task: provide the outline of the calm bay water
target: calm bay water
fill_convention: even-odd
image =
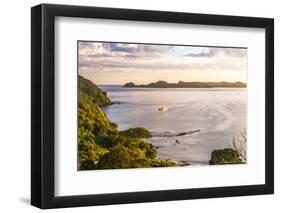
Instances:
[[[247,97],[247,90],[243,88],[218,88],[206,89],[176,88],[161,89],[147,88],[123,88],[120,86],[104,86],[98,86],[105,91],[106,91],[111,100],[121,104],[114,104],[103,108],[109,119],[118,124],[120,130],[124,130],[133,127],[142,127],[146,128],[156,135],[162,134],[166,132],[173,134],[197,130],[201,131],[189,135],[170,137],[153,137],[147,140],[157,147],[157,153],[160,158],[178,161],[186,161],[192,164],[207,164],[210,158],[211,152],[216,149],[227,148],[233,137],[239,137],[246,127]],[[167,106],[168,110],[162,113],[157,109],[162,106]]]

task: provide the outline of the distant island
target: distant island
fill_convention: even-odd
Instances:
[[[177,83],[169,83],[165,81],[157,81],[157,82],[146,84],[137,85],[132,82],[127,83],[122,87],[131,88],[137,87],[148,88],[246,88],[247,86],[247,84],[243,82],[238,81],[236,82],[227,82],[223,81],[219,82],[188,82],[180,81]]]

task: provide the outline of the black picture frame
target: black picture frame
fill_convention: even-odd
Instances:
[[[42,4],[31,8],[31,204],[42,209],[51,208],[70,207],[113,204],[148,202],[176,200],[206,198],[211,198],[268,194],[274,193],[274,20],[270,18],[263,18],[217,15],[172,12],[108,8],[96,7],[74,6],[46,4]],[[104,194],[63,196],[57,197],[54,194],[55,184],[54,157],[55,110],[54,62],[55,58],[54,49],[54,21],[57,16],[69,17],[92,18],[154,22],[209,25],[247,27],[254,28],[261,28],[265,29],[266,38],[265,59],[266,62],[265,67],[266,112],[265,125],[265,184],[257,185],[236,186],[207,188],[170,190]]]

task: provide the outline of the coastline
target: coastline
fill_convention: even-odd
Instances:
[[[168,137],[166,138],[178,137],[182,136],[189,135],[200,132],[200,129],[198,129],[196,130],[188,131],[176,133],[166,132],[168,131],[161,133],[156,133],[150,132],[152,133],[152,137],[150,138],[157,137]],[[158,146],[154,146],[153,143],[150,142],[146,140],[147,143],[151,144],[151,145],[154,149],[156,152],[157,158],[161,160],[167,160],[176,164],[176,166],[182,167],[183,166],[188,166],[192,165],[191,163],[185,160],[181,160],[179,161],[177,160],[164,158],[160,157],[158,152],[156,151],[160,148]],[[180,144],[179,140],[176,140],[176,143],[179,144]]]
[[[213,119],[222,118],[222,122],[219,126],[219,131],[223,131],[224,123],[228,121],[229,115],[228,110],[240,108],[243,104],[240,91],[227,90],[222,93],[212,93],[218,90],[212,90],[196,95],[192,94],[202,91],[181,91],[181,93],[171,93],[161,92],[161,99],[157,98],[161,89],[156,92],[153,89],[149,96],[141,90],[140,94],[132,92],[122,89],[115,87],[113,89],[109,86],[99,88],[88,81],[83,83],[88,86],[80,87],[79,100],[79,124],[79,156],[81,160],[78,166],[79,170],[107,169],[122,168],[139,168],[181,166],[202,165],[209,164],[211,154],[218,149],[224,149],[228,147],[227,143],[235,134],[227,135],[228,133],[221,134],[213,133],[207,136],[205,130],[218,132],[217,125],[212,125]],[[229,101],[225,102],[225,98],[229,97],[229,93],[236,95],[238,102]],[[201,101],[203,96],[203,101],[208,100],[212,97],[216,97],[215,101],[213,105],[206,105],[204,101],[201,105]],[[237,153],[222,150],[221,152],[217,152],[218,157],[226,153],[230,156]],[[169,110],[165,113],[159,112],[159,106],[167,106]],[[169,104],[163,103],[163,99],[173,101]],[[202,121],[197,116],[205,117]],[[211,140],[215,143],[206,143]],[[233,162],[229,159],[228,164]],[[81,81],[86,81],[86,79],[81,79]],[[188,136],[193,134],[197,134],[194,136]],[[190,106],[187,108],[182,106]],[[201,142],[196,145],[199,140]]]
[[[159,159],[156,151],[151,144],[145,141],[145,138],[152,137],[151,133],[146,129],[142,127],[130,127],[123,131],[119,131],[118,124],[111,121],[103,110],[103,106],[112,106],[121,103],[117,101],[113,101],[107,96],[107,92],[102,90],[91,81],[79,75],[79,107],[78,114],[79,118],[78,133],[78,170],[88,170],[111,169],[134,168],[170,167],[177,166],[177,164],[171,161]]]
[[[151,132],[152,134],[152,138],[155,137],[164,137],[168,138],[177,137],[188,135],[189,135],[200,132],[200,129],[197,129],[195,130],[180,132],[175,133],[166,131],[162,133],[155,133]],[[176,164],[176,166],[188,166],[192,165],[191,162],[189,162],[185,160],[177,160],[164,158],[160,157],[158,152],[157,151],[159,148],[159,147],[152,144],[151,142],[147,141],[147,142],[151,144],[156,151],[158,158],[164,160],[168,160]],[[177,139],[175,142],[176,144],[180,144],[181,142]]]
[[[197,81],[193,82],[188,82],[180,81],[177,83],[170,83],[166,81],[160,80],[159,81],[151,83],[145,84],[139,84],[139,85],[132,82],[126,83],[122,86],[125,88],[246,88],[247,86],[247,84],[243,82],[239,81],[233,82],[222,81],[216,82],[201,82]]]

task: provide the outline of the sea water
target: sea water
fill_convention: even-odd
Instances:
[[[243,88],[161,88],[124,88],[120,86],[101,85],[100,88],[105,91],[112,101],[117,103],[109,106],[103,107],[103,110],[111,121],[117,123],[120,130],[124,130],[134,127],[144,127],[157,136],[145,140],[156,148],[158,157],[162,159],[168,159],[176,161],[188,162],[194,165],[199,164],[208,164],[213,150],[218,149],[228,148],[234,136],[237,140],[246,129],[247,125],[246,114],[247,116],[247,89]],[[158,137],[164,134],[175,135],[182,133],[191,132],[196,130],[200,130],[192,134],[187,134],[182,136],[164,137]],[[167,111],[162,112],[158,109],[163,106],[168,107]]]

